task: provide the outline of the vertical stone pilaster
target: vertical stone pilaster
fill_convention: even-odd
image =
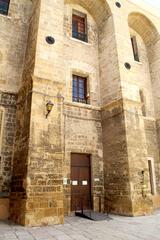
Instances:
[[[18,223],[25,225],[26,223],[25,216],[26,212],[26,208],[27,190],[25,184],[25,180],[27,176],[28,167],[28,155],[29,147],[30,127],[31,106],[32,96],[32,76],[34,67],[35,57],[36,41],[38,29],[38,24],[40,8],[40,1],[34,1],[32,9],[32,16],[29,28],[28,40],[26,52],[24,69],[23,74],[21,87],[18,93],[17,106],[17,110],[16,119],[17,117],[16,128],[15,145],[13,161],[12,184],[10,198],[10,219]]]
[[[128,158],[127,146],[126,135],[125,122],[125,118],[122,99],[121,99],[103,107],[102,112],[102,120],[103,138],[104,160],[104,173],[105,201],[105,211],[109,211],[113,213],[125,215],[132,215],[132,204],[131,197],[129,169]]]
[[[63,156],[63,148],[62,143],[61,134],[63,123],[62,115],[63,105],[63,98],[58,96],[59,90],[59,84],[50,83],[52,87],[52,94],[45,94],[39,90],[38,92],[33,90],[32,95],[31,116],[29,145],[28,158],[27,173],[25,181],[25,185],[27,197],[26,206],[26,213],[25,217],[26,221],[26,225],[41,225],[56,224],[63,223],[63,174],[62,176],[63,168],[62,164]],[[53,109],[46,119],[46,104],[50,99],[54,104]],[[34,85],[37,81],[41,86],[46,84],[46,80],[42,79],[38,79],[34,78]]]
[[[128,99],[124,99],[124,111],[125,119],[126,137],[127,149],[129,169],[129,179],[131,192],[132,210],[132,216],[143,215],[150,214],[153,210],[153,204],[151,196],[150,182],[149,178],[148,161],[148,156],[146,136],[144,119],[142,115],[141,105],[140,102],[133,101]]]
[[[16,141],[14,157],[14,165],[12,181],[12,189],[10,205],[10,215],[11,219],[21,224],[30,226],[45,225],[63,223],[63,193],[62,160],[63,156],[62,139],[62,124],[63,126],[62,114],[63,98],[59,96],[63,94],[63,61],[60,61],[60,55],[62,58],[63,52],[63,1],[50,1],[46,6],[46,1],[41,0],[33,2],[33,12],[30,27],[28,41],[28,45],[26,53],[26,58],[21,89],[20,88],[18,99],[17,122]],[[46,117],[47,110],[46,105],[49,100],[54,103],[53,109],[47,119]],[[46,37],[52,35],[56,41],[54,46],[46,43]],[[48,5],[52,8],[57,10],[60,14],[55,15],[52,12],[48,12]],[[45,19],[48,20],[50,14],[50,23],[46,26]],[[54,59],[50,58],[51,51],[54,51]],[[49,31],[53,27],[54,33]],[[46,53],[48,56],[46,60]]]

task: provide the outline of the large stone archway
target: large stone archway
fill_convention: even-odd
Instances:
[[[154,43],[159,35],[157,30],[153,23],[144,15],[143,14],[136,12],[132,12],[134,13],[130,13],[128,17],[128,25],[133,29],[141,36],[144,41],[146,45],[147,46]]]

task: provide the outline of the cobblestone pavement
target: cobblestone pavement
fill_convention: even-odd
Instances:
[[[122,240],[160,240],[160,211],[157,211],[154,215],[150,216],[131,218],[127,217],[115,216],[111,216],[112,220],[106,221],[108,220],[96,222],[76,217],[69,217],[65,218],[65,224],[63,225],[52,226],[40,227],[27,228],[20,226],[3,222],[0,222],[0,240],[62,240]]]

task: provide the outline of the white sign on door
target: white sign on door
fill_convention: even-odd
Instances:
[[[83,181],[82,180],[82,185],[87,185],[88,184],[87,180]]]
[[[73,187],[74,186],[78,185],[78,181],[74,180],[72,182]]]

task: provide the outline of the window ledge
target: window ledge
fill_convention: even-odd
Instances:
[[[135,63],[139,65],[142,65],[144,63],[134,60],[134,64]]]
[[[99,111],[102,109],[99,107],[88,104],[76,102],[71,102],[65,101],[64,104],[70,106],[79,107],[80,108],[91,109]]]
[[[148,116],[143,116],[144,119],[147,120],[151,121],[156,122],[156,119],[154,117]]]
[[[12,18],[8,15],[5,15],[0,13],[0,17],[4,17],[5,18],[10,19]]]
[[[91,46],[91,44],[84,41],[82,41],[78,39],[71,37],[70,38],[70,39],[76,42],[78,42],[86,45]]]

